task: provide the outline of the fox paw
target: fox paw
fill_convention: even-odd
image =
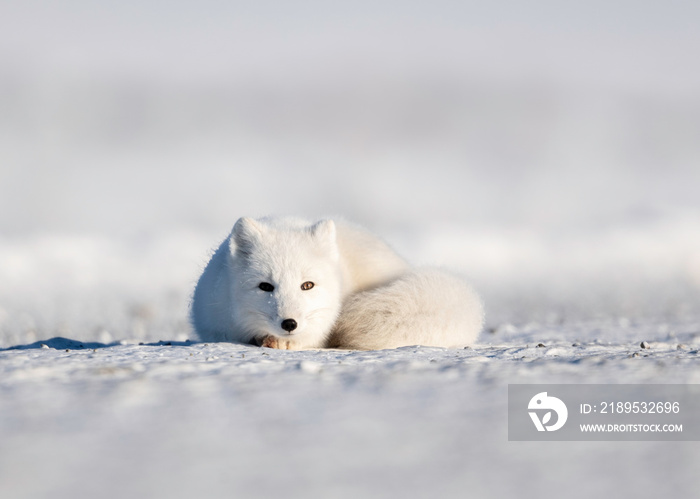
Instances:
[[[300,346],[296,342],[286,339],[280,338],[271,335],[263,337],[260,342],[260,346],[269,348],[291,350],[300,350]]]

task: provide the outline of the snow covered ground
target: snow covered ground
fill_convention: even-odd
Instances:
[[[617,491],[630,496],[694,497],[697,488],[695,470],[700,453],[697,442],[507,442],[507,383],[671,383],[700,383],[698,364],[700,334],[682,332],[641,350],[636,341],[644,328],[630,327],[629,341],[608,342],[604,339],[576,342],[552,338],[553,334],[511,331],[508,339],[495,334],[491,343],[464,350],[412,347],[380,352],[313,351],[289,352],[229,344],[167,343],[105,345],[58,339],[0,353],[1,432],[0,475],[4,497],[231,497],[288,497],[425,496],[536,497],[561,488],[572,498]]]
[[[18,2],[0,7],[0,498],[159,497],[534,497],[550,496],[697,497],[698,442],[507,442],[507,385],[511,383],[700,383],[700,94],[698,8],[657,2],[588,2],[577,5],[525,2],[356,2],[343,7],[311,1],[230,3],[213,0],[168,5],[144,0],[137,2]],[[466,277],[483,296],[488,319],[478,345],[464,351],[416,347],[376,352],[317,351],[295,352],[196,342],[187,320],[189,296],[208,257],[239,216],[267,215],[343,216],[372,228],[413,263],[442,265]]]

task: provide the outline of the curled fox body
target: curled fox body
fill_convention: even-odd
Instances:
[[[213,255],[196,286],[191,305],[191,321],[202,341],[229,341],[285,349],[337,348],[364,350],[394,348],[411,345],[450,347],[469,346],[476,340],[483,324],[483,307],[477,294],[459,278],[441,270],[411,267],[387,245],[368,231],[350,224],[328,220],[311,223],[296,218],[241,218]]]

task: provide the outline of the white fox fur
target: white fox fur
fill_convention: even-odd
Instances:
[[[312,224],[296,218],[240,218],[230,235],[215,252],[199,280],[192,299],[191,320],[200,339],[204,341],[232,341],[286,349],[300,349],[328,347],[365,350],[417,345],[452,347],[472,345],[482,328],[484,312],[480,299],[468,285],[456,277],[436,269],[413,269],[383,242],[366,230],[350,224],[325,220]]]

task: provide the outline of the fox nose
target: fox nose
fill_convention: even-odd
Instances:
[[[281,327],[288,332],[290,332],[297,328],[297,322],[293,319],[289,319],[282,320]]]

